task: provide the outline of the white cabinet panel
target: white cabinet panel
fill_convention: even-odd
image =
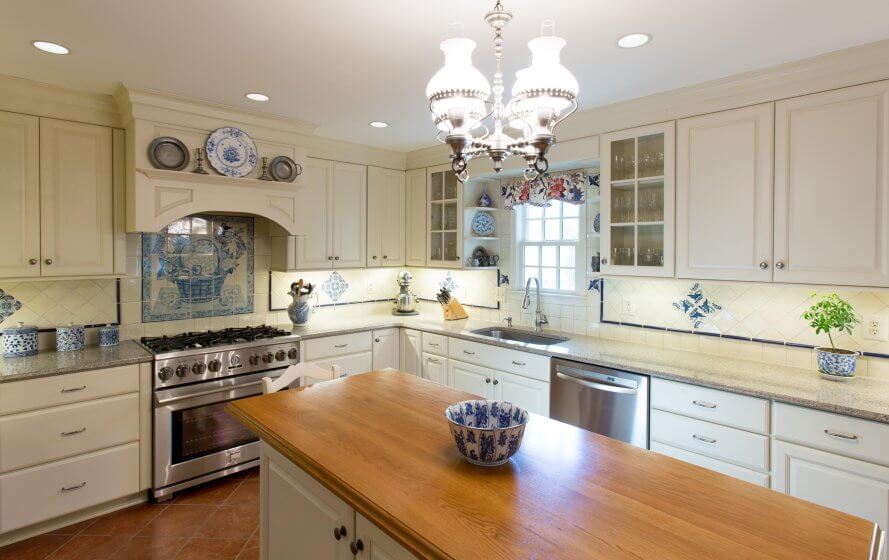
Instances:
[[[332,202],[333,176],[333,162],[308,158],[306,163],[303,180],[304,188],[310,194],[301,198],[299,211],[305,234],[295,237],[295,261],[288,266],[276,266],[276,268],[317,269],[326,269],[332,266],[333,252],[331,230],[333,206]]]
[[[679,120],[677,129],[676,276],[685,278],[766,281],[772,278],[772,242],[773,148],[774,105],[770,103]]]
[[[426,266],[426,236],[427,226],[426,217],[427,177],[426,168],[410,170],[406,174],[405,203],[405,264],[411,266]]]
[[[400,360],[399,349],[399,329],[393,328],[373,331],[373,349],[372,354],[373,360],[373,370],[377,371],[386,368],[398,369]]]
[[[402,329],[400,343],[400,359],[399,370],[418,376],[422,376],[422,346],[421,348],[422,335],[421,331],[410,329]]]
[[[550,384],[539,380],[531,379],[518,375],[497,371],[494,375],[494,399],[510,402],[531,412],[549,417]]]
[[[3,249],[0,253],[0,277],[31,277],[40,275],[40,214],[39,171],[39,122],[37,117],[0,112],[0,210],[0,237],[3,243]]]
[[[448,385],[448,359],[444,357],[424,352],[422,354],[422,378],[444,385]]]
[[[654,378],[651,382],[651,408],[662,410],[766,435],[769,433],[770,402],[767,400],[684,383]]]
[[[476,395],[480,398],[488,399],[492,399],[494,395],[493,391],[494,371],[487,367],[471,364],[451,359],[448,362],[448,386],[463,391]]]
[[[139,365],[129,365],[112,368],[87,371],[43,378],[6,383],[0,392],[0,415],[9,414],[84,401],[139,391]]]
[[[372,350],[372,332],[357,332],[347,334],[308,339],[303,342],[303,361],[314,361],[317,359],[333,356],[338,356],[368,351]]]
[[[775,146],[775,281],[787,282],[873,286],[889,286],[889,188],[889,82],[885,81],[779,101],[776,105]]]
[[[341,376],[361,374],[369,372],[374,370],[373,361],[373,353],[369,351],[359,353],[342,355],[318,360],[312,360],[311,362],[325,369],[329,369],[335,365],[339,367]]]
[[[650,450],[689,463],[754,484],[764,487],[769,487],[769,475],[761,473],[702,455],[653,441],[650,446]]]
[[[424,352],[445,356],[448,356],[448,337],[438,334],[426,332],[422,335],[422,348]]]
[[[367,175],[366,166],[334,162],[334,186],[332,200],[332,215],[333,229],[332,234],[334,262],[334,268],[364,267],[366,251],[366,213]]]
[[[356,537],[361,543],[360,551],[356,556],[356,560],[416,560],[416,557],[361,515],[356,513]]]
[[[546,382],[550,381],[550,360],[548,356],[530,353],[457,338],[449,338],[447,351],[450,358],[486,365],[490,368],[509,372]]]
[[[401,171],[372,167],[367,167],[367,267],[404,266],[405,241],[404,237],[405,219],[405,173]]]

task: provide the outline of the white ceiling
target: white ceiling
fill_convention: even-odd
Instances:
[[[490,33],[481,16],[494,5],[488,0],[344,0],[339,2],[296,0],[0,0],[0,73],[81,89],[110,93],[120,83],[293,117],[319,124],[319,135],[405,151],[435,144],[424,95],[425,84],[442,63],[438,43],[448,35],[452,21],[464,21],[467,35],[478,42],[475,64],[490,77],[494,67]],[[538,33],[541,19],[555,18],[557,34],[568,40],[562,62],[579,77],[581,109],[597,106],[889,38],[889,0],[549,0],[503,0],[516,19],[506,29],[505,67],[508,89],[516,70],[528,63],[526,42]],[[655,36],[648,46],[635,50],[618,49],[614,43],[619,36],[638,30]],[[50,56],[29,46],[36,39],[59,42],[72,49],[69,56]],[[242,97],[248,91],[262,91],[273,98],[267,103],[250,102]],[[366,124],[373,119],[390,122],[388,129],[372,129]]]

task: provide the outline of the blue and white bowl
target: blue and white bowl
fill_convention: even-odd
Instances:
[[[26,326],[20,321],[16,327],[9,327],[2,330],[3,348],[3,354],[4,358],[30,356],[38,354],[38,330],[36,326]]]
[[[489,400],[469,400],[453,404],[446,409],[445,414],[449,422],[450,430],[459,451],[470,463],[482,466],[495,466],[504,464],[517,452],[521,444],[525,428],[530,416],[527,411],[509,402]]]
[[[57,327],[56,332],[56,348],[58,352],[74,351],[83,349],[84,345],[84,327],[79,325],[70,325],[62,327]]]
[[[846,380],[853,379],[859,353],[854,351],[850,351],[838,352],[830,348],[816,347],[816,353],[819,371],[827,378],[839,380]]]
[[[106,325],[98,328],[99,346],[102,347],[111,347],[119,345],[119,327],[116,325]]]

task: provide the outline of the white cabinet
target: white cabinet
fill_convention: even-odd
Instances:
[[[405,264],[405,242],[404,238],[405,218],[405,173],[400,171],[368,166],[367,171],[367,267],[394,266],[401,266]]]
[[[376,371],[386,368],[398,369],[400,360],[399,345],[399,329],[393,327],[392,329],[374,330],[373,335],[372,368]]]
[[[602,254],[601,269],[603,273],[642,276],[674,276],[674,188],[675,126],[673,121],[607,134],[602,139],[600,182],[601,188],[601,240]]]
[[[374,370],[374,345],[371,331],[347,334],[304,340],[301,354],[303,361],[313,363],[325,369],[330,368],[335,365],[340,368],[340,374],[344,376],[365,373]]]
[[[427,175],[426,168],[406,171],[405,201],[405,264],[409,266],[426,266],[427,208]]]
[[[545,382],[501,371],[495,371],[493,380],[494,390],[493,398],[513,403],[533,413],[549,417],[550,384]]]
[[[356,560],[416,560],[416,557],[374,525],[362,515],[356,513],[356,546],[361,543],[360,551],[356,556]]]
[[[774,104],[770,103],[679,120],[677,132],[676,199],[676,276],[686,278],[755,281],[772,281],[773,128],[774,124]]]
[[[421,331],[410,329],[401,329],[400,344],[399,350],[400,354],[399,369],[404,372],[410,373],[417,376],[422,376],[422,335]]]
[[[889,80],[779,101],[776,105],[775,134],[775,207],[774,281],[785,282],[872,286],[889,286],[889,245],[886,241],[889,228]]]
[[[463,207],[462,198],[462,188],[449,164],[427,169],[427,213],[428,217],[426,265],[431,267],[448,268],[462,268],[461,252],[463,227],[462,222]]]
[[[364,267],[366,251],[366,214],[367,172],[365,166],[335,162],[334,167],[334,186],[332,200],[333,214],[332,247],[335,268]]]
[[[3,249],[0,253],[0,277],[34,277],[40,275],[40,212],[39,157],[39,122],[38,117],[0,112],[0,200],[4,201],[0,207],[0,237],[3,241]]]
[[[444,385],[448,385],[448,358],[426,352],[422,352],[422,378]]]
[[[492,399],[494,396],[493,388],[494,372],[490,368],[450,359],[448,362],[447,385],[452,388],[470,393],[484,399]]]

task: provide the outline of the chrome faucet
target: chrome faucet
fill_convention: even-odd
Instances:
[[[507,327],[510,328],[512,327],[513,319],[510,314],[510,316],[506,316],[501,322],[505,322]]]
[[[536,289],[536,308],[534,325],[535,323],[535,332],[542,332],[542,326],[548,324],[548,321],[545,315],[541,312],[540,297],[540,285],[539,280],[535,277],[530,277],[526,283],[522,308],[523,309],[527,309],[530,304],[530,285],[532,280],[534,281]]]

